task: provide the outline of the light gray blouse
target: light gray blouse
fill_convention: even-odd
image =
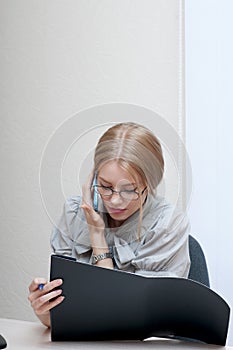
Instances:
[[[110,228],[106,227],[105,232],[106,241],[114,256],[113,261],[116,269],[152,277],[159,276],[188,277],[190,263],[188,241],[188,236],[190,232],[190,227],[186,215],[175,210],[173,206],[167,203],[164,198],[158,196],[154,197],[149,195],[143,207],[143,214],[139,240],[138,233],[139,212],[135,213],[130,217],[118,228]],[[63,213],[57,226],[53,229],[51,237],[51,245],[54,253],[59,254],[72,256],[82,262],[91,263],[92,251],[88,228],[83,210],[80,207],[82,200],[80,196],[69,198],[65,203]]]

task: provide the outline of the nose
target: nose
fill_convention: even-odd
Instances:
[[[119,193],[113,192],[113,193],[110,199],[110,202],[115,205],[119,203],[123,203],[121,202],[123,201]]]

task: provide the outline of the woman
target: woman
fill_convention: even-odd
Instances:
[[[78,196],[69,199],[65,204],[63,214],[58,225],[54,228],[51,239],[51,243],[54,253],[73,256],[80,261],[111,269],[117,269],[147,276],[167,276],[188,277],[190,263],[188,246],[189,224],[186,217],[182,213],[178,213],[165,199],[156,195],[156,190],[162,178],[164,170],[164,161],[160,143],[153,133],[142,125],[130,122],[117,124],[106,131],[100,139],[95,150],[94,161],[94,169],[83,189],[82,198]],[[29,286],[29,299],[36,315],[46,326],[50,327],[50,309],[61,303],[64,299],[61,288],[53,292],[54,288],[62,285],[62,280],[56,280],[49,282],[42,278],[36,278]],[[98,209],[94,210],[93,205],[93,198],[98,201]],[[41,291],[38,287],[41,283],[45,285]]]

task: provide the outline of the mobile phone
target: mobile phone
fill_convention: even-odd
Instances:
[[[96,190],[94,188],[93,195],[93,207],[96,212],[98,212],[98,194]],[[97,185],[97,173],[95,173],[93,181],[93,186]]]

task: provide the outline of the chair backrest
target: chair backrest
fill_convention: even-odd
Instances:
[[[188,279],[190,279],[201,283],[209,287],[210,287],[209,276],[205,257],[202,249],[199,243],[193,236],[189,235],[189,249],[191,264]]]

